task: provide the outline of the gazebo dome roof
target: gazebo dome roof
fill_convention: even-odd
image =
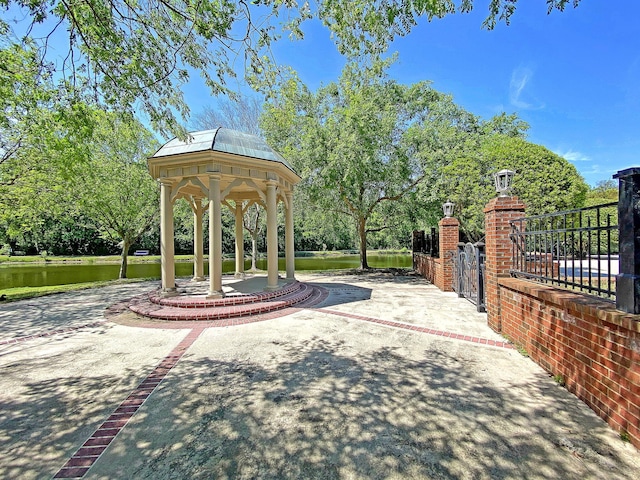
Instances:
[[[156,158],[207,151],[214,151],[281,163],[295,173],[293,168],[281,155],[270,147],[264,140],[259,137],[234,130],[220,127],[216,129],[189,133],[186,141],[174,138],[161,147],[151,158]]]

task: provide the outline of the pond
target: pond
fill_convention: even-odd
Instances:
[[[117,279],[119,271],[119,264],[15,264],[13,265],[0,265],[0,289],[18,287],[56,285]],[[357,268],[359,264],[359,255],[333,255],[332,256],[296,257],[295,262],[296,271],[309,271]],[[368,255],[369,266],[377,268],[409,268],[412,264],[411,254],[378,254],[372,253]],[[128,265],[128,278],[160,277],[160,263],[138,263]],[[193,275],[193,264],[189,262],[176,263],[176,277],[187,277]],[[223,273],[232,273],[235,269],[235,260],[226,258],[223,262]],[[266,259],[261,259],[256,263],[259,269],[266,270]],[[279,267],[280,271],[285,271],[285,258],[279,258]],[[245,270],[250,269],[250,261],[246,260],[245,265]],[[205,274],[208,274],[208,264],[205,260]]]

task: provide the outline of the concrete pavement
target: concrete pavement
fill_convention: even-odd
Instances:
[[[216,328],[215,322],[150,322],[125,312],[104,317],[105,309],[118,301],[157,287],[156,283],[131,284],[39,298],[0,306],[0,477],[7,478],[339,478],[531,478],[593,479],[637,478],[640,473],[640,455],[582,403],[487,327],[485,315],[454,294],[444,294],[418,277],[395,277],[391,275],[317,275],[296,276],[327,291],[321,303],[255,318],[252,323]]]

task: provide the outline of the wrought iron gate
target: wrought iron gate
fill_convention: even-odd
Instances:
[[[475,244],[469,243],[463,244],[459,244],[458,249],[454,256],[454,275],[453,288],[457,292],[459,297],[464,297],[476,305],[478,312],[482,312],[486,311],[485,306],[484,277],[485,279],[484,268],[485,255],[484,250],[484,243],[479,242]]]

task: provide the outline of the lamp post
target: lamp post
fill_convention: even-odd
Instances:
[[[452,216],[454,207],[455,204],[447,200],[442,206],[445,217],[445,218],[449,218]]]
[[[508,197],[512,186],[512,182],[516,172],[510,170],[504,169],[494,174],[494,178],[496,191],[499,195],[499,197]]]

